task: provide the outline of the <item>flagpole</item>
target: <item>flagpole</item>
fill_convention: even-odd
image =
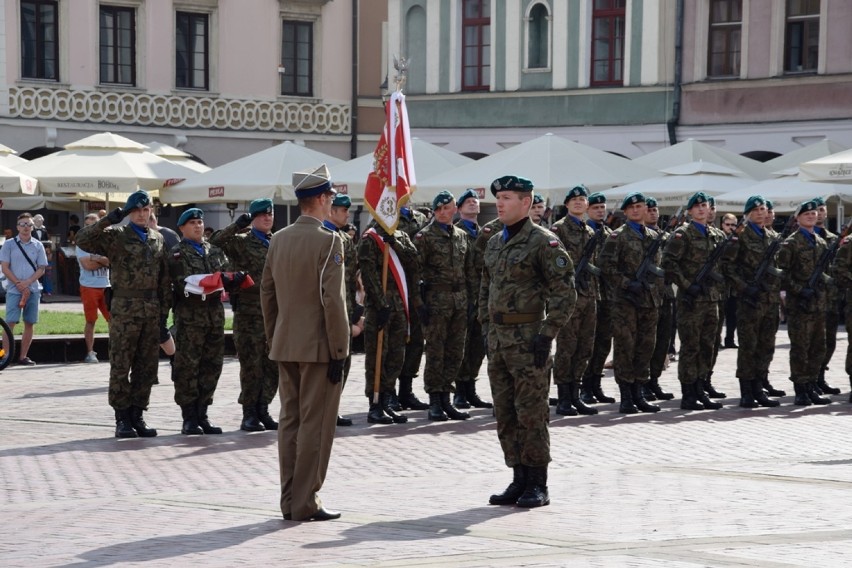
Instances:
[[[382,363],[383,342],[384,332],[384,328],[379,328],[377,338],[377,344],[376,363],[374,375],[373,403],[378,405]],[[390,244],[386,242],[383,253],[382,274],[382,288],[383,296],[385,296],[387,291],[387,282]]]

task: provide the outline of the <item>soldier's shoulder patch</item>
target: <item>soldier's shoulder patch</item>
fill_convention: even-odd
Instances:
[[[568,264],[568,260],[566,256],[561,255],[556,257],[555,262],[556,266],[561,269],[564,269]]]
[[[172,253],[173,258],[177,258],[176,259],[181,257],[181,253],[180,251],[176,251]]]
[[[492,232],[492,228],[487,226],[483,228],[482,227],[482,232],[487,234],[488,233]]]
[[[552,248],[558,247],[560,243],[558,239],[557,239],[552,238],[548,240],[548,246]]]
[[[422,230],[415,235],[415,239],[417,239],[418,240],[423,238],[423,235],[424,237]]]
[[[683,233],[678,231],[676,231],[673,235],[674,238],[676,239],[680,239],[683,237]]]
[[[608,238],[614,239],[617,238],[620,233],[619,231],[613,231],[613,232],[609,234]]]
[[[339,265],[343,264],[344,258],[342,254],[338,253],[336,253],[333,257],[333,262],[334,260],[335,264]]]

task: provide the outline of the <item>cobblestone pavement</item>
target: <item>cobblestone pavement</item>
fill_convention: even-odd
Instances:
[[[428,423],[425,412],[413,412],[407,425],[367,426],[366,401],[360,393],[364,355],[356,356],[341,410],[357,424],[338,430],[323,498],[328,507],[343,511],[342,519],[321,523],[283,522],[278,509],[278,473],[275,434],[239,432],[238,362],[227,359],[210,417],[226,429],[222,436],[185,437],[179,434],[180,420],[165,362],[160,365],[161,383],[154,388],[148,422],[160,430],[157,439],[116,440],[113,419],[106,402],[107,364],[40,365],[33,368],[13,367],[0,372],[0,515],[6,528],[0,533],[0,563],[5,567],[147,565],[153,566],[326,565],[373,566],[626,566],[649,567],[748,566],[842,566],[852,558],[852,462],[849,384],[842,368],[848,340],[842,329],[828,381],[844,390],[829,406],[799,408],[788,395],[780,408],[747,410],[736,407],[735,350],[721,352],[713,382],[730,396],[721,411],[683,412],[670,400],[659,414],[618,415],[616,405],[603,405],[597,417],[553,418],[551,432],[554,460],[550,469],[551,506],[532,510],[487,505],[488,494],[503,489],[511,477],[500,456],[493,419],[489,410],[476,410],[467,422]],[[776,386],[792,391],[786,377],[789,340],[782,328],[771,377]],[[677,389],[674,363],[660,381],[669,391]],[[617,391],[609,375],[604,385],[610,395]]]

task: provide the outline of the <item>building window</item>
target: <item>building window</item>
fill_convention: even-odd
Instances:
[[[112,84],[135,85],[136,77],[135,48],[135,8],[100,5],[100,83],[105,84]]]
[[[180,89],[190,89],[209,90],[209,18],[207,14],[184,12],[176,12],[176,39],[175,86]]]
[[[547,68],[549,65],[549,45],[548,12],[546,6],[542,4],[536,4],[529,13],[528,34],[528,68],[533,69]]]
[[[708,75],[712,77],[738,77],[740,73],[742,17],[742,0],[712,0],[710,6],[710,19],[708,66]]]
[[[820,0],[787,0],[785,44],[785,71],[793,73],[800,72],[817,72],[819,49]]]
[[[41,79],[59,81],[58,61],[59,57],[58,49],[58,2],[54,0],[32,0],[21,2],[21,78]]]
[[[489,90],[490,80],[490,0],[464,0],[463,4],[462,25],[462,90],[469,91]]]
[[[283,25],[282,58],[281,63],[283,70],[281,74],[281,94],[296,96],[313,96],[313,26],[311,22],[284,20]]]
[[[592,74],[591,85],[598,86],[619,85],[623,84],[623,71],[625,32],[625,20],[626,0],[594,0],[592,29]]]

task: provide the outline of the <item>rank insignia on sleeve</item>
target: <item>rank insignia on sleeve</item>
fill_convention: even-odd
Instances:
[[[333,260],[337,265],[341,265],[343,262],[343,256],[339,253],[334,255]]]
[[[567,258],[563,256],[560,256],[556,258],[556,266],[561,269],[566,267],[568,263]]]

